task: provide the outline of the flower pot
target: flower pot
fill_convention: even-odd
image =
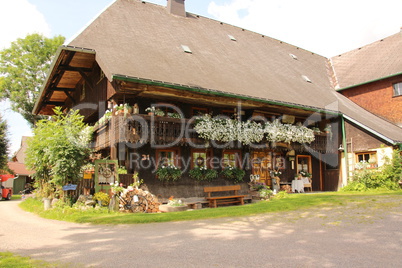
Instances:
[[[51,208],[51,203],[52,199],[48,198],[44,198],[43,200],[44,204],[44,210],[47,210]]]
[[[179,206],[162,205],[161,205],[160,204],[159,209],[162,212],[172,212],[185,211],[189,208],[188,207],[187,205]]]

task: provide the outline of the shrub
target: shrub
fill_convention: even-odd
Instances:
[[[159,180],[168,182],[169,181],[175,181],[179,179],[182,175],[182,171],[178,168],[173,165],[170,165],[166,166],[162,166],[157,169],[156,173],[157,177]]]
[[[230,166],[223,169],[220,174],[226,179],[231,180],[235,183],[237,183],[243,181],[243,177],[245,176],[245,171],[236,167],[232,167]]]
[[[273,195],[273,191],[271,189],[267,188],[262,188],[264,189],[260,189],[259,192],[261,198],[267,200],[269,200]]]
[[[209,169],[204,167],[197,167],[189,171],[189,176],[194,179],[198,181],[209,181],[209,182],[217,178],[218,177],[218,173],[217,171],[213,169]]]
[[[110,199],[109,195],[103,192],[98,192],[94,194],[93,200],[97,201],[101,201],[102,206],[108,206],[110,201]]]
[[[276,199],[279,199],[286,198],[290,195],[285,191],[279,191],[275,196]]]
[[[361,169],[354,171],[352,178],[349,182],[348,185],[342,188],[342,191],[363,191],[379,189],[380,190],[396,190],[400,189],[398,182],[400,181],[402,174],[402,161],[401,152],[398,150],[394,150],[393,156],[392,160],[388,160],[386,164],[379,168],[375,169],[367,169],[364,167]]]

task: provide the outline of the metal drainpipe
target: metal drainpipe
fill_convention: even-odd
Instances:
[[[347,145],[346,138],[345,121],[343,115],[343,113],[341,117],[342,123],[342,142],[344,150],[344,154],[345,166],[345,173],[346,177],[345,178],[347,184],[349,171],[348,166],[348,160]],[[344,183],[344,180],[343,181]]]

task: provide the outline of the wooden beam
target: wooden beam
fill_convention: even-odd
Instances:
[[[62,102],[48,101],[43,102],[44,104],[45,105],[49,105],[62,106],[66,103]]]
[[[91,72],[94,70],[91,68],[79,67],[75,67],[63,65],[64,66],[60,66],[57,68],[64,71],[68,71],[85,72]]]
[[[64,92],[71,101],[72,101],[73,105],[77,104],[76,103],[76,101],[75,100],[69,92],[70,91],[65,90]]]
[[[73,92],[77,89],[73,88],[63,88],[53,87],[48,89],[50,90],[48,91],[60,91],[67,92],[65,91],[69,92]]]
[[[80,71],[79,72],[80,74],[85,81],[91,89],[92,90],[94,90],[94,88],[92,84],[92,82],[89,78],[85,73],[86,72]]]

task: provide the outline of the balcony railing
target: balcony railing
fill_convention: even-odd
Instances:
[[[139,114],[129,117],[125,117],[122,115],[112,116],[110,120],[103,125],[95,127],[94,132],[95,142],[94,149],[97,151],[110,147],[111,144],[115,144],[120,142],[137,143],[150,143],[160,145],[167,145],[169,144],[182,145],[190,142],[198,145],[206,143],[204,140],[199,138],[192,127],[192,122],[187,119],[181,119],[165,117],[153,116]]]
[[[97,151],[107,148],[114,144],[124,142],[136,144],[140,143],[143,144],[150,143],[156,145],[167,145],[172,144],[172,146],[191,144],[200,145],[205,144],[205,140],[200,138],[193,128],[193,120],[154,116],[137,114],[129,117],[126,117],[122,115],[112,116],[111,119],[102,125],[95,127],[94,132],[94,149]],[[326,134],[317,134],[313,142],[307,145],[310,149],[322,153],[329,152],[333,152],[337,150],[336,146],[331,144],[331,142]],[[305,145],[294,143],[291,148],[301,151],[305,151]]]

